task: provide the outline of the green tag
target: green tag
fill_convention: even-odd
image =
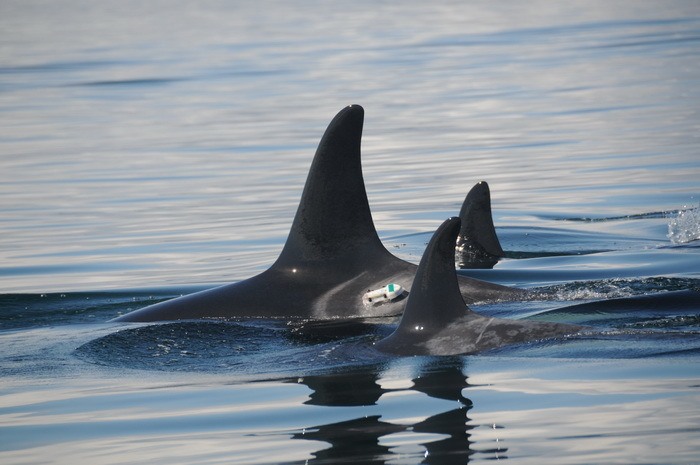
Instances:
[[[394,292],[394,285],[392,282],[390,285],[389,283],[387,287],[389,292]]]

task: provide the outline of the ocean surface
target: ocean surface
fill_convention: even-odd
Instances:
[[[516,464],[700,464],[700,309],[689,291],[700,291],[700,4],[696,1],[574,1],[292,2],[4,0],[0,3],[0,458],[2,464],[160,464],[452,464],[505,462]],[[417,264],[432,233],[445,218],[456,215],[470,186],[485,179],[491,187],[494,221],[507,256],[492,269],[458,271],[488,281],[530,289],[538,297],[530,301],[474,305],[474,310],[488,315],[586,324],[592,331],[565,339],[534,342],[461,357],[394,357],[377,353],[372,343],[394,329],[393,319],[311,333],[283,320],[169,322],[165,324],[110,323],[113,318],[152,303],[254,275],[272,264],[284,244],[318,140],[336,112],[350,103],[364,106],[363,170],[375,226],[389,251]]]

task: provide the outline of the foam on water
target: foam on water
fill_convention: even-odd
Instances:
[[[686,244],[700,239],[700,207],[684,207],[668,222],[668,236],[672,243],[677,244]]]

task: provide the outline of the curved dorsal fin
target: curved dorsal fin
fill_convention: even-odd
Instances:
[[[360,105],[351,105],[340,111],[329,124],[320,142],[312,163],[297,211],[287,240],[278,261],[278,265],[302,261],[326,260],[342,255],[361,253],[388,253],[379,239],[372,219],[362,174],[360,150],[364,111]]]
[[[472,188],[467,195],[461,208],[459,216],[462,221],[461,228],[456,242],[458,251],[461,255],[461,266],[468,267],[481,267],[478,265],[487,264],[493,266],[497,260],[505,255],[497,236],[492,217],[490,191],[487,182],[481,181]]]
[[[450,322],[470,312],[465,303],[461,294],[455,269],[455,241],[460,229],[460,218],[452,217],[443,222],[434,234],[424,252],[416,273],[399,327],[400,330],[421,331],[446,327]]]

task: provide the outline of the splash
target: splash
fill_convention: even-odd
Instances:
[[[668,227],[668,238],[675,244],[685,244],[700,239],[700,207],[692,208],[685,207],[679,211],[675,217],[671,218]]]

